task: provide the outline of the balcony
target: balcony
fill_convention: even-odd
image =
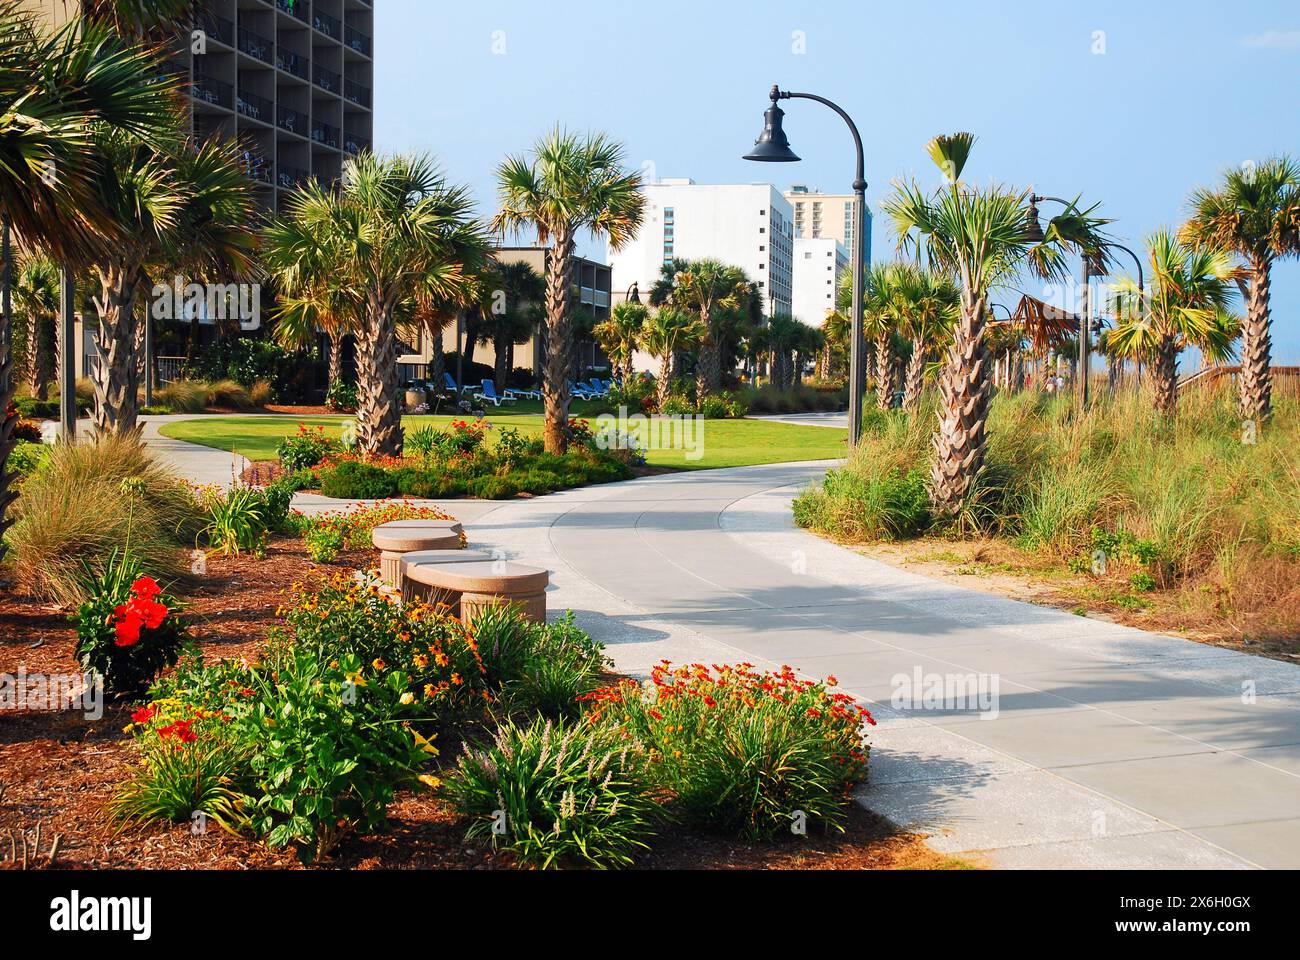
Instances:
[[[275,0],[275,6],[279,9],[289,14],[304,23],[309,23],[305,10],[306,4],[301,0]]]
[[[198,101],[233,109],[233,85],[196,72],[190,87],[191,96]]]
[[[366,138],[351,134],[346,136],[344,148],[346,152],[354,156],[371,149],[371,141]]]
[[[236,104],[236,109],[238,113],[250,119],[269,124],[273,121],[274,104],[266,98],[241,89],[238,93]]]
[[[319,32],[335,40],[343,40],[343,27],[341,21],[322,12],[314,12],[313,17],[313,27]]]
[[[281,105],[277,109],[276,125],[282,130],[302,136],[307,136],[308,119],[306,114]]]
[[[315,142],[333,148],[338,149],[340,145],[340,129],[322,121],[314,121],[311,128],[311,139]]]
[[[338,94],[342,93],[342,76],[318,64],[314,68],[314,81],[317,86],[330,93]]]
[[[245,174],[254,181],[260,183],[271,184],[273,180],[271,171],[272,167],[269,161],[264,156],[245,151],[242,158]]]
[[[312,175],[306,171],[281,164],[278,171],[276,181],[278,186],[285,189],[291,189],[300,184],[308,182],[312,179]]]
[[[196,29],[203,31],[208,40],[215,40],[227,46],[233,47],[236,30],[234,23],[224,18],[211,14],[205,14],[196,19]]]
[[[304,80],[309,80],[309,72],[307,59],[295,53],[281,49],[276,56],[276,65],[282,70],[294,76]]]
[[[372,47],[371,38],[350,26],[345,28],[345,37],[344,41],[346,46],[356,52],[364,55],[370,57]]]
[[[237,48],[247,55],[269,64],[274,62],[274,41],[242,27],[238,31]]]
[[[371,89],[353,81],[349,80],[345,80],[343,93],[346,100],[363,107],[369,109],[371,105]]]

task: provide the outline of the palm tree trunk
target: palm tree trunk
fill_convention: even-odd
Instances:
[[[436,391],[442,391],[444,387],[444,374],[446,370],[445,356],[442,346],[442,331],[426,327],[426,333],[431,343],[430,359],[428,367],[428,380],[433,384]]]
[[[135,355],[136,326],[135,305],[139,281],[135,271],[114,265],[100,271],[101,297],[96,299],[98,322],[95,338],[100,357],[93,376],[96,397],[95,428],[99,434],[122,436],[135,431],[138,414],[138,374]]]
[[[888,334],[877,336],[875,353],[876,369],[877,408],[885,411],[890,408],[892,404],[891,388],[893,359],[890,341]]]
[[[821,353],[819,375],[819,379],[824,382],[828,382],[831,378],[832,354],[832,347],[829,338],[824,345]]]
[[[708,332],[699,349],[696,376],[696,394],[697,402],[702,402],[705,397],[717,391],[720,385],[721,348],[717,331],[713,330],[709,311],[707,309],[701,312],[701,318]]]
[[[926,351],[924,341],[920,339],[913,340],[912,352],[907,365],[904,394],[904,408],[910,411],[914,411],[919,408],[924,384],[925,359]]]
[[[494,364],[497,392],[503,391],[507,386],[510,369],[509,364],[509,337],[499,335],[494,342],[495,359]]]
[[[660,359],[659,377],[656,386],[656,398],[658,407],[661,412],[669,397],[670,392],[672,357],[671,352],[667,352]]]
[[[1270,322],[1271,264],[1265,260],[1257,260],[1252,263],[1246,316],[1242,328],[1241,374],[1240,381],[1240,401],[1242,416],[1253,420],[1264,420],[1271,411],[1271,327]]]
[[[48,396],[48,386],[51,373],[49,352],[46,348],[45,339],[45,318],[33,309],[28,316],[27,380],[32,394],[38,400],[46,400]]]
[[[1176,414],[1177,396],[1177,345],[1173,336],[1163,336],[1158,344],[1153,361],[1153,380],[1155,409],[1160,415],[1172,418]]]
[[[396,333],[391,305],[372,299],[367,310],[365,322],[357,343],[358,383],[357,436],[360,452],[367,457],[400,455],[403,444],[400,412],[397,395]]]
[[[327,387],[331,387],[342,378],[342,334],[327,333],[328,353],[328,362]]]
[[[939,424],[934,440],[935,454],[931,475],[931,495],[936,512],[942,516],[955,516],[960,510],[982,467],[988,440],[987,427],[990,387],[984,329],[987,306],[985,298],[973,302],[963,291],[962,316],[954,336],[940,380],[941,403],[938,414]]]
[[[575,243],[570,233],[562,232],[556,235],[554,248],[551,252],[546,281],[547,349],[543,390],[545,418],[544,429],[545,451],[562,455],[568,446],[568,414],[571,398],[569,383],[573,350],[571,278]]]

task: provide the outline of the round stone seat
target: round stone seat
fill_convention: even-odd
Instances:
[[[460,535],[463,531],[462,524],[453,520],[405,520],[390,522],[376,527],[372,534],[372,543],[381,553],[381,573],[385,581],[395,587],[401,587],[401,558],[408,553],[439,550],[452,551],[461,549]]]
[[[448,597],[458,597],[459,615],[463,622],[470,625],[487,608],[503,604],[515,606],[525,618],[544,624],[546,617],[545,589],[549,583],[549,574],[547,570],[509,561],[488,559],[468,562],[422,562],[404,567],[404,594],[457,606]]]
[[[459,602],[459,595],[446,591],[435,591],[427,584],[422,584],[410,577],[410,570],[421,565],[433,564],[492,563],[497,559],[486,551],[465,549],[461,550],[439,550],[417,551],[401,555],[400,563],[400,583],[404,602],[419,600],[432,603],[446,603],[454,608]]]

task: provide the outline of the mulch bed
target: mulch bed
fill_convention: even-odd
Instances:
[[[88,721],[78,712],[21,711],[0,713],[0,870],[21,868],[10,855],[11,837],[20,859],[23,833],[31,847],[38,823],[42,834],[41,852],[30,864],[45,867],[52,838],[61,838],[56,868],[233,869],[298,868],[294,855],[211,827],[205,835],[193,836],[188,825],[119,833],[103,818],[103,806],[136,762],[129,737],[121,731],[129,722],[130,706],[110,703],[99,721]],[[819,834],[756,845],[679,830],[667,831],[637,865],[646,869],[878,869],[948,866],[915,836],[904,833],[854,805],[843,834]],[[263,560],[246,557],[209,559],[207,576],[186,594],[187,612],[208,657],[256,659],[294,583],[374,563],[372,551],[345,553],[335,567],[312,564],[300,541],[278,537]],[[390,825],[382,834],[348,839],[321,868],[330,869],[430,868],[489,869],[512,867],[512,856],[465,842],[465,822],[429,792],[403,792],[390,808]],[[75,634],[66,613],[28,598],[11,585],[0,589],[0,673],[78,673],[74,652]],[[442,744],[448,758],[454,754],[452,744]]]

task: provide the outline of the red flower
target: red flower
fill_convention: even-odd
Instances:
[[[132,715],[132,722],[138,724],[143,724],[151,722],[158,715],[158,710],[156,706],[151,706],[135,711]]]
[[[140,633],[143,623],[133,610],[119,607],[116,612],[119,618],[115,625],[115,645],[123,648],[133,646],[140,641]]]
[[[133,594],[137,597],[143,600],[152,600],[160,595],[162,591],[158,584],[152,577],[147,576],[143,576],[136,580],[131,589]]]
[[[153,630],[157,629],[161,626],[169,611],[165,605],[151,600],[140,599],[133,604],[136,614],[147,628]]]
[[[183,743],[191,743],[197,741],[197,736],[191,729],[193,721],[178,721],[171,725],[158,730],[159,736],[164,739],[174,738]]]

